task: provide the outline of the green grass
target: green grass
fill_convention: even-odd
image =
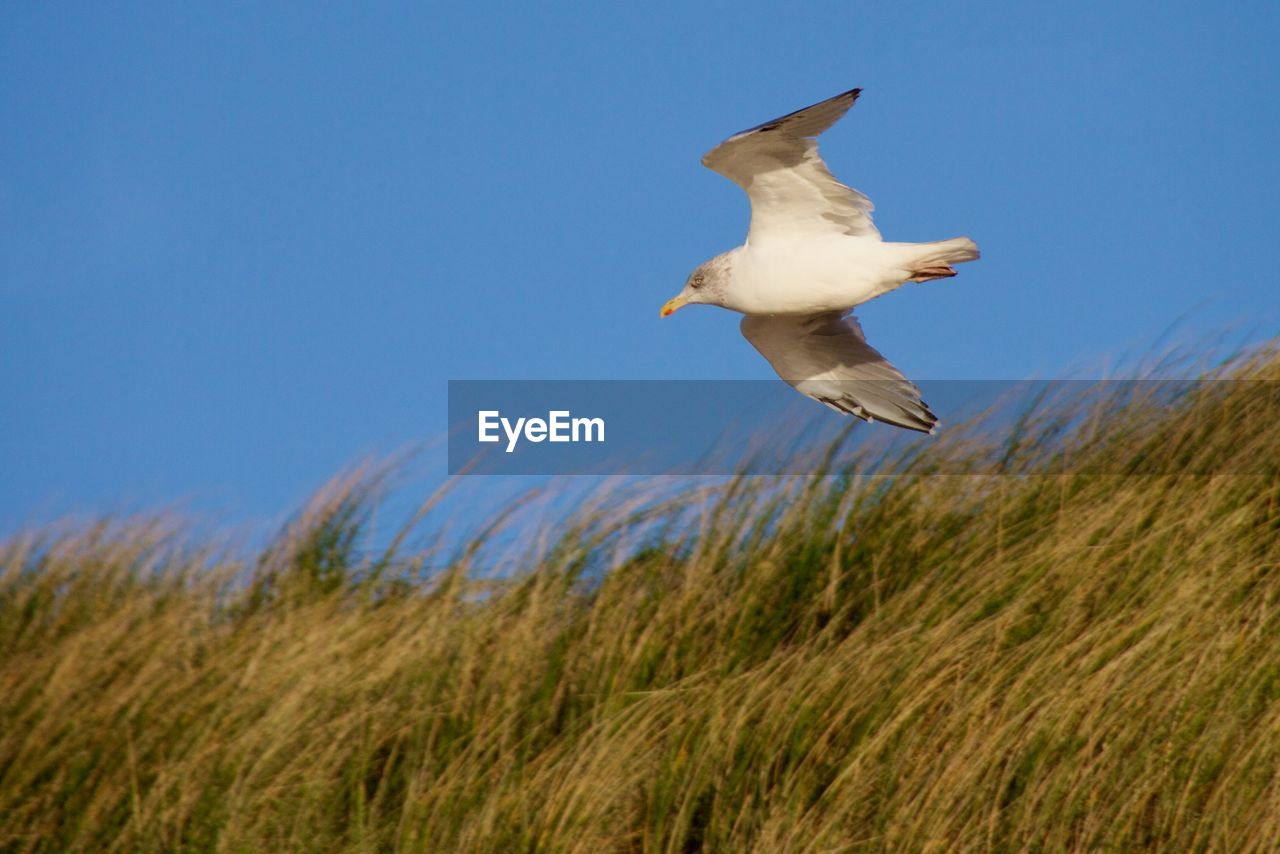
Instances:
[[[1252,474],[1117,476],[1136,460],[1171,471],[1277,471],[1280,431],[1264,385],[1229,384],[1176,402],[1103,403],[1065,434],[1049,419],[1030,424],[1016,448],[971,447],[974,460],[1004,454],[1007,471],[1033,471],[1045,454],[1070,444],[1082,475],[929,476],[930,456],[898,477],[740,478],[714,488],[665,484],[586,501],[569,522],[526,539],[510,579],[485,578],[497,541],[478,540],[452,556],[405,538],[375,550],[368,530],[382,483],[377,472],[356,473],[331,485],[270,544],[250,554],[167,516],[57,525],[0,542],[0,850],[844,851],[849,850],[1273,850],[1280,846],[1280,480]],[[1233,376],[1277,377],[1275,353],[1231,365]],[[411,531],[433,530],[430,512]]]

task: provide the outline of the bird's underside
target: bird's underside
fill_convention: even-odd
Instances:
[[[820,157],[816,138],[847,112],[862,90],[852,90],[736,134],[705,154],[703,164],[740,185],[751,199],[751,218],[743,265],[763,247],[776,254],[838,238],[853,238],[868,251],[859,250],[859,262],[838,266],[853,279],[875,282],[879,276],[888,284],[865,297],[852,296],[834,311],[829,300],[819,312],[794,314],[769,308],[766,313],[753,313],[743,295],[708,301],[745,312],[740,328],[746,338],[791,386],[839,412],[931,434],[938,420],[921,399],[918,389],[866,341],[858,321],[848,312],[853,305],[908,281],[925,281],[956,276],[953,264],[978,258],[977,247],[967,237],[924,244],[885,244],[872,220],[873,205],[868,197],[838,181]],[[772,280],[758,265],[732,274],[740,283],[755,274],[758,283]],[[786,299],[797,286],[788,284],[779,298]],[[741,289],[754,293],[765,287],[747,285]],[[813,260],[807,254],[798,266]]]

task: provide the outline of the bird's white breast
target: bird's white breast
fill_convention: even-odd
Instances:
[[[810,314],[818,312],[849,309],[901,284],[905,275],[891,245],[874,238],[836,235],[779,236],[766,242],[748,243],[735,258],[729,292],[732,304],[725,306],[749,314]]]

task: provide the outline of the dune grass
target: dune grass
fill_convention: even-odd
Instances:
[[[1280,846],[1280,479],[1257,471],[1280,471],[1280,428],[1263,384],[1227,383],[1174,402],[1131,400],[1090,417],[1044,420],[998,451],[1011,475],[930,476],[928,453],[910,473],[888,477],[754,478],[601,495],[556,527],[527,535],[514,576],[487,578],[485,536],[448,555],[412,534],[374,549],[367,528],[379,494],[379,473],[360,471],[329,486],[270,544],[252,553],[199,536],[181,519],[154,517],[51,526],[0,542],[0,850],[453,851],[1272,850]],[[1081,473],[1033,474],[1046,453],[1071,444]],[[1230,366],[1234,377],[1277,378],[1275,352]],[[1121,475],[1136,459],[1165,474]]]

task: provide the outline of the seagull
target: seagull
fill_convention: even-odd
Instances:
[[[751,200],[751,219],[745,243],[696,267],[679,294],[661,306],[662,318],[689,304],[711,304],[742,313],[741,332],[787,384],[839,412],[931,434],[938,421],[911,382],[868,343],[851,309],[910,281],[919,282],[956,276],[954,264],[978,259],[978,246],[966,236],[926,244],[885,242],[871,219],[873,205],[868,197],[836,180],[818,153],[817,137],[847,113],[862,91],[856,88],[731,136],[702,157],[703,165],[739,184]]]

